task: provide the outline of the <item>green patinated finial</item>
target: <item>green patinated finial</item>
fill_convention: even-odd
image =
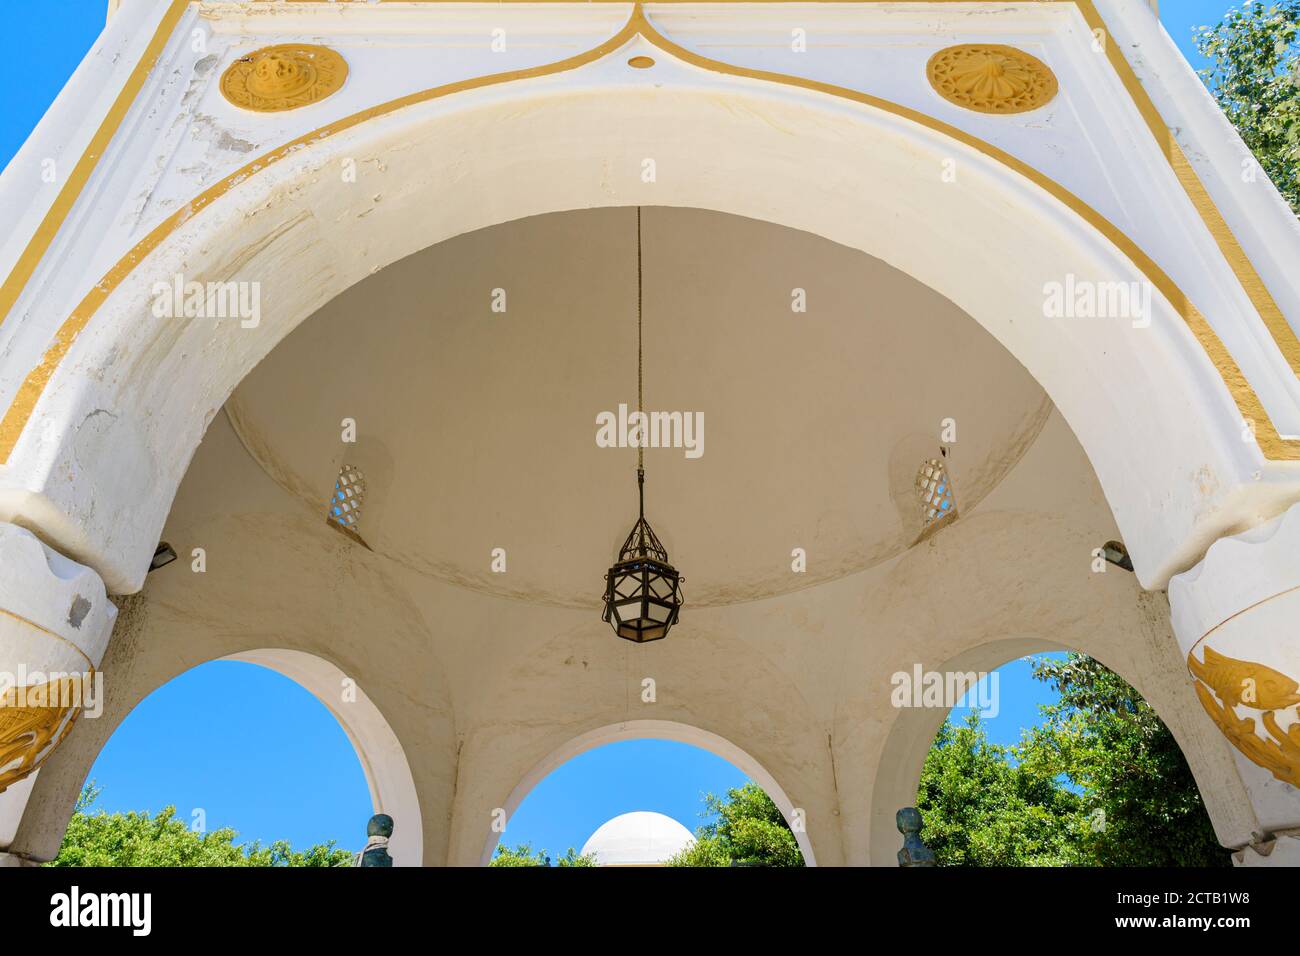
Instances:
[[[394,830],[394,822],[391,816],[382,813],[371,816],[367,826],[368,840],[366,846],[358,856],[358,867],[393,867],[393,860],[388,851],[388,842]]]
[[[899,831],[904,835],[903,848],[898,852],[897,856],[900,867],[932,867],[936,865],[934,853],[925,846],[920,837],[923,821],[920,813],[915,807],[905,807],[896,813],[896,824]]]

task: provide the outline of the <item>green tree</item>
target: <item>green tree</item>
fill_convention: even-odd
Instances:
[[[192,830],[182,821],[175,818],[176,808],[170,805],[154,816],[135,812],[123,813],[89,812],[100,792],[92,783],[82,789],[58,855],[46,865],[64,867],[96,866],[107,867],[233,867],[257,866],[314,867],[351,866],[353,855],[346,850],[335,848],[334,842],[315,845],[303,852],[294,851],[286,841],[276,841],[264,848],[259,842],[235,845],[236,831],[226,828],[202,834]]]
[[[552,865],[550,858],[544,850],[534,851],[529,843],[524,843],[512,848],[505,845],[498,846],[496,854],[488,865],[494,867],[525,867],[534,866],[547,867]],[[580,855],[571,846],[560,859],[556,865],[560,867],[595,867],[595,861],[591,855]]]
[[[1026,764],[1057,771],[1082,791],[1082,805],[1088,824],[1077,831],[1083,861],[1098,866],[1228,866],[1230,853],[1219,845],[1190,769],[1171,732],[1132,686],[1093,658],[1072,653],[1063,660],[1041,659],[1034,663],[1034,677],[1051,685],[1061,695],[1057,703],[1043,708],[1044,724],[1030,733],[1019,749]]]
[[[695,843],[667,861],[668,866],[754,866],[799,867],[805,864],[792,831],[774,802],[759,786],[751,782],[728,790],[725,799],[708,793],[704,798],[706,823],[697,829]]]
[[[960,726],[945,720],[924,763],[916,803],[925,820],[921,838],[935,854],[939,866],[1052,866],[1078,864],[1077,834],[1084,821],[1080,797],[1059,783],[1053,770],[1040,762],[1021,762],[1015,749],[990,743],[979,714],[973,711]]]
[[[1246,3],[1239,9],[1231,9],[1215,27],[1201,27],[1196,40],[1200,52],[1213,62],[1210,68],[1200,72],[1210,90],[1259,163],[1288,202],[1300,215],[1300,0]]]
[[[1227,866],[1230,854],[1219,845],[1186,761],[1167,727],[1133,687],[1092,658],[1071,653],[1062,660],[1040,659],[1034,663],[1033,677],[1051,685],[1060,695],[1056,703],[1042,708],[1043,724],[1025,732],[1018,746],[992,745],[976,712],[956,728],[946,720],[925,760],[916,803],[924,818],[922,837],[941,865],[1002,866],[1074,865],[1079,866]]]

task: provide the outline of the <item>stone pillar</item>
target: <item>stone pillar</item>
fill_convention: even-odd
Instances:
[[[1260,827],[1252,844],[1235,854],[1238,865],[1296,865],[1300,860],[1300,660],[1300,507],[1298,503],[1284,514],[1252,530],[1215,542],[1198,565],[1170,581],[1169,594],[1174,630],[1193,677],[1199,702],[1235,749],[1238,768]]]
[[[97,717],[103,706],[102,679],[98,672],[117,614],[97,573],[45,546],[33,533],[11,524],[0,523],[0,866],[23,865],[26,861],[6,852],[14,838],[40,765],[67,736],[79,716]]]

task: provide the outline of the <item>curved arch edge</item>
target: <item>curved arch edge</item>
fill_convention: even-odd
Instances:
[[[424,853],[423,823],[414,778],[400,741],[378,708],[358,685],[354,687],[355,700],[342,704],[342,691],[348,678],[338,667],[321,657],[302,651],[271,648],[262,648],[239,652],[216,659],[252,664],[271,670],[297,683],[316,698],[339,723],[353,747],[368,784],[375,813],[386,813],[394,818],[395,828],[389,847],[396,866],[422,866]]]
[[[689,724],[662,720],[632,720],[593,729],[576,736],[534,765],[513,789],[503,805],[508,820],[535,786],[560,766],[579,755],[608,744],[645,739],[669,740],[706,750],[737,767],[762,788],[779,808],[788,824],[795,816],[796,807],[782,786],[755,758],[725,738]],[[793,830],[796,840],[807,866],[817,866],[816,858],[806,830]],[[488,866],[499,841],[499,834],[489,830],[481,857],[481,865]]]
[[[27,373],[0,422],[0,465],[6,464],[45,390],[76,339],[117,285],[177,228],[250,177],[308,145],[406,107],[456,93],[567,72],[604,58],[638,37],[683,62],[708,71],[806,90],[879,109],[913,122],[974,149],[1033,182],[1078,215],[1120,249],[1175,308],[1213,364],[1245,421],[1253,423],[1252,437],[1267,460],[1300,461],[1300,440],[1281,436],[1254,389],[1207,320],[1171,278],[1134,240],[1076,195],[1040,171],[990,143],[919,111],[857,90],[787,74],[739,67],[697,54],[665,37],[646,17],[641,0],[635,1],[627,23],[618,33],[592,49],[547,65],[471,78],[421,91],[376,105],[305,134],[248,163],[209,188],[156,227],[124,256],[90,291],[59,328],[39,363]],[[1236,238],[1206,222],[1225,249],[1225,257],[1256,304],[1272,339],[1295,370],[1300,360],[1300,348],[1262,284],[1241,274]],[[1190,197],[1195,200],[1205,192],[1174,144],[1169,147],[1152,125],[1153,134]],[[1154,108],[1129,69],[1123,69],[1112,50],[1110,61],[1148,123]],[[26,285],[18,268],[7,278],[0,302],[0,323],[10,310],[11,284]],[[176,19],[188,0],[174,0],[154,42]],[[1089,0],[1076,0],[1089,24],[1104,23]],[[1199,209],[1215,208],[1207,194]],[[56,233],[60,218],[51,226]]]

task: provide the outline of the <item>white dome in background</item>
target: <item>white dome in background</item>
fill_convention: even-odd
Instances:
[[[657,812],[637,811],[620,815],[601,825],[584,844],[581,851],[582,855],[593,854],[597,866],[659,866],[695,841],[690,831],[676,820]]]

